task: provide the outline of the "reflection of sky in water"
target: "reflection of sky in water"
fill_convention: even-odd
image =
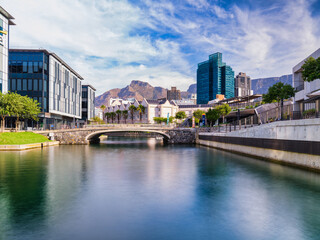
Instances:
[[[97,145],[83,146],[63,146],[18,153],[8,152],[0,154],[0,239],[316,239],[320,234],[320,175],[211,149],[191,146],[166,146],[160,141],[153,138],[134,139],[113,137]]]

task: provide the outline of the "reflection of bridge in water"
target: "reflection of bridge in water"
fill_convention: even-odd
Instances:
[[[147,133],[155,135],[155,134],[163,136],[164,142],[171,143],[195,143],[195,138],[196,134],[195,129],[191,129],[187,128],[186,129],[158,126],[160,127],[148,126],[136,126],[128,125],[122,126],[112,125],[114,126],[109,126],[90,128],[70,129],[46,131],[35,132],[47,136],[52,136],[55,140],[60,141],[60,144],[83,144],[96,143],[100,141],[99,137],[102,135],[114,134],[116,132],[119,137],[123,132],[123,137],[128,133]]]

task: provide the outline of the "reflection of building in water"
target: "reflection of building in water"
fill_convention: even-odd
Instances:
[[[85,186],[85,183],[88,179],[88,169],[90,166],[90,157],[88,156],[89,146],[79,147],[69,147],[68,145],[68,150],[53,148],[48,148],[47,151],[48,165],[47,182],[47,205],[49,218],[51,214],[57,216],[53,212],[59,211],[63,211],[68,208],[69,204],[72,204],[74,199],[78,197],[78,195],[81,191],[81,187]]]

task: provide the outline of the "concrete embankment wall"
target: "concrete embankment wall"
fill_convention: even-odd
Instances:
[[[32,144],[14,145],[0,145],[0,151],[19,151],[33,149],[38,148],[42,148],[51,146],[55,146],[59,145],[59,142],[57,141],[51,141],[53,142],[36,143]]]
[[[295,140],[318,141],[320,142],[320,118],[315,119],[307,119],[301,120],[283,121],[275,122],[268,124],[257,126],[250,128],[242,129],[237,131],[224,133],[218,133],[214,135],[225,136],[243,137],[252,138],[267,138],[276,139]]]
[[[200,133],[197,142],[198,144],[234,152],[278,162],[316,170],[320,172],[320,119],[310,119],[305,120],[278,122],[228,133]]]

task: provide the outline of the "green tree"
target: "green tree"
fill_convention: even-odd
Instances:
[[[309,57],[302,66],[302,77],[304,81],[310,82],[320,78],[320,57],[316,59],[313,58],[313,57]]]
[[[104,121],[104,115],[105,117],[104,112],[106,108],[106,106],[105,105],[101,105],[100,108],[101,109],[103,114],[102,113],[103,119]]]
[[[197,123],[199,123],[201,119],[203,114],[204,114],[206,113],[202,110],[198,109],[193,112],[193,116],[195,117],[195,123],[199,124]]]
[[[137,109],[133,104],[129,106],[130,116],[131,114],[132,125],[134,121],[134,114],[137,110]]]
[[[99,124],[103,123],[103,120],[97,116],[94,117],[88,121],[93,122]]]
[[[232,109],[231,108],[228,104],[223,104],[216,107],[217,112],[218,110],[223,119],[223,123],[224,123],[225,117],[226,116],[230,113]]]
[[[210,108],[206,114],[206,118],[210,125],[211,126],[219,119],[221,115],[220,116],[220,111],[216,109],[212,109]]]
[[[187,117],[185,112],[184,111],[180,111],[176,113],[175,118],[178,119],[185,119]]]
[[[116,116],[116,113],[114,112],[110,112],[110,116],[112,123],[113,123]]]
[[[0,92],[0,107],[1,125],[1,132],[4,132],[5,124],[5,118],[12,115],[12,112],[10,110],[10,105],[9,107],[10,101],[10,94],[4,94]]]
[[[145,107],[144,106],[140,104],[137,109],[137,110],[139,113],[140,123],[142,120],[142,116],[145,112]]]
[[[26,119],[30,119],[36,121],[40,120],[39,119],[38,116],[41,111],[40,105],[38,101],[33,100],[33,99],[26,96],[25,96],[21,98],[21,99],[23,103],[23,111],[21,115],[22,118]]]
[[[107,119],[107,123],[109,123],[111,116],[109,112],[105,113],[104,115]]]
[[[122,112],[122,111],[118,109],[116,112],[117,117],[118,121],[118,125],[120,123],[120,119]]]
[[[275,101],[278,103],[278,109],[280,105],[280,111],[281,115],[280,118],[282,121],[283,117],[283,104],[284,100],[292,97],[295,95],[295,91],[293,87],[291,85],[287,84],[283,84],[282,82],[279,82],[273,85],[274,86],[269,87],[267,94],[263,94],[263,101],[267,103],[271,103]]]
[[[122,110],[122,115],[124,119],[125,122],[125,124],[128,117],[128,110],[124,110],[123,112]]]

